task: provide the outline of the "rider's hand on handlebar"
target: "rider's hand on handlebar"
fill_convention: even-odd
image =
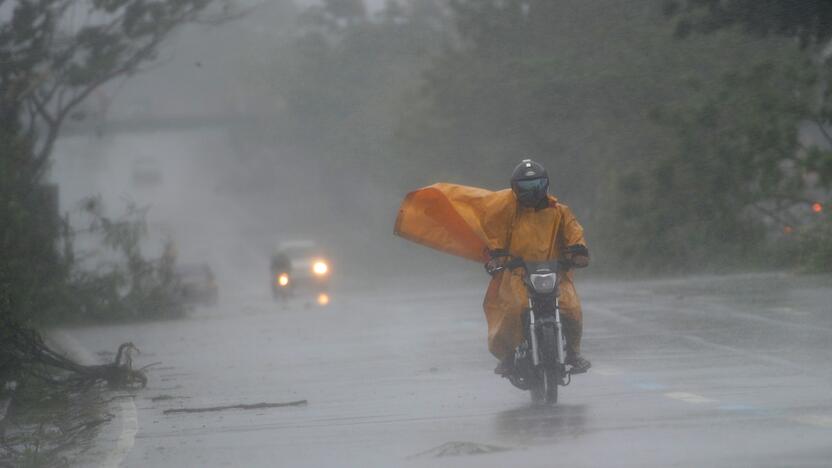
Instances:
[[[571,261],[567,258],[559,258],[558,261],[560,271],[566,271],[572,268],[573,266]]]
[[[589,265],[589,257],[584,255],[573,255],[571,259],[570,258],[570,263],[576,268],[583,268]]]
[[[489,275],[493,276],[505,269],[505,258],[502,257],[498,258],[493,258],[487,262],[486,262],[484,266],[485,270]]]
[[[586,246],[579,244],[569,246],[562,251],[562,265],[568,268],[583,268],[589,265],[589,252]]]

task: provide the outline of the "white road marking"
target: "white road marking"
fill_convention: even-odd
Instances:
[[[826,415],[805,415],[801,416],[789,418],[789,420],[803,424],[805,424],[823,428],[832,428],[832,416]]]
[[[696,394],[684,392],[670,392],[663,395],[667,397],[676,400],[683,401],[689,403],[696,404],[711,403],[717,401]]]

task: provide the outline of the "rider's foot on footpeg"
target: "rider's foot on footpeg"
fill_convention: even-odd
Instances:
[[[586,373],[591,367],[591,362],[579,355],[571,356],[567,359],[567,364],[571,365],[570,374],[579,374]]]
[[[504,377],[508,376],[513,370],[513,359],[506,359],[501,361],[494,370],[494,374],[500,375]]]

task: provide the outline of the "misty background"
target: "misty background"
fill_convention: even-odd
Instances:
[[[805,48],[789,37],[750,35],[738,28],[680,37],[680,22],[665,2],[575,1],[552,2],[330,1],[322,3],[275,0],[242,6],[245,15],[221,25],[189,25],[173,36],[147,70],[101,88],[85,102],[77,120],[70,121],[57,146],[50,177],[59,184],[61,210],[71,213],[82,198],[98,193],[115,214],[127,200],[149,207],[148,255],[158,255],[165,239],[172,239],[180,262],[209,262],[225,282],[267,280],[268,255],[281,240],[315,239],[325,246],[346,278],[446,270],[480,272],[477,268],[392,237],[397,207],[406,192],[441,180],[496,189],[506,188],[512,167],[522,158],[534,158],[550,169],[552,193],[571,206],[587,231],[596,271],[637,273],[775,269],[805,254],[797,231],[817,224],[808,202],[828,198],[826,181],[808,168],[794,168],[795,155],[809,147],[829,147],[810,119],[817,70]],[[159,180],[144,185],[134,179],[144,171],[159,172]]]

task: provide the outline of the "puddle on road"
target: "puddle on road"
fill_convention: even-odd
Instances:
[[[512,449],[506,447],[468,442],[460,442],[456,441],[446,443],[426,451],[407,457],[408,459],[429,458],[436,458],[450,456],[476,455],[507,451]]]

